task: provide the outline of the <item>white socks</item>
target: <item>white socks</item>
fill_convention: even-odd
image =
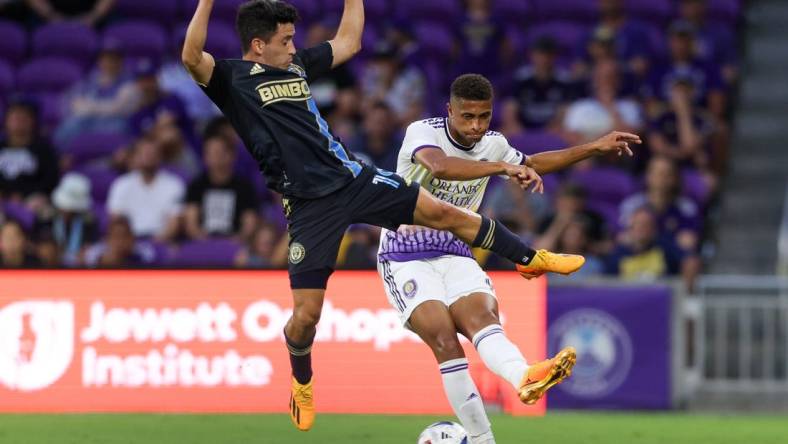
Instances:
[[[506,380],[517,390],[521,382],[528,369],[527,363],[524,357],[517,347],[506,337],[503,328],[499,325],[493,324],[482,329],[473,337],[472,341],[485,365],[493,372]]]
[[[463,358],[444,362],[439,365],[446,395],[456,415],[468,433],[471,444],[491,444],[495,443],[482,400],[469,372],[467,359]]]
[[[468,370],[468,362],[466,358],[445,361],[439,365],[447,398],[460,421],[468,433],[470,444],[494,444],[495,442],[482,400]],[[485,365],[493,372],[508,381],[515,389],[519,389],[520,384],[528,369],[527,363],[521,352],[505,335],[503,328],[499,325],[493,324],[481,330],[474,336],[472,341]]]

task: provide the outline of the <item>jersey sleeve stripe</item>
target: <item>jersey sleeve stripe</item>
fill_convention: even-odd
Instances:
[[[416,157],[415,157],[418,152],[424,149],[431,148],[440,149],[440,147],[433,145],[423,145],[414,149],[411,155],[411,162],[415,164],[416,163]]]

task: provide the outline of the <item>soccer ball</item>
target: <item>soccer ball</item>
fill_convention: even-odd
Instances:
[[[461,425],[450,421],[441,421],[429,425],[420,435],[418,439],[418,444],[468,444],[467,432]]]

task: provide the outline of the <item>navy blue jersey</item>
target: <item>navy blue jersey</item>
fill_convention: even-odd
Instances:
[[[257,162],[270,188],[288,197],[304,199],[314,199],[326,196],[346,185],[361,173],[362,166],[331,133],[325,120],[321,116],[306,80],[318,77],[331,69],[333,54],[330,44],[326,42],[312,48],[298,51],[291,66],[285,70],[245,60],[221,60],[217,62],[210,83],[202,88],[230,121]]]

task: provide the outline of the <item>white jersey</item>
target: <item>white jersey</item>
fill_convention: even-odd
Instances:
[[[429,170],[416,161],[415,154],[425,148],[439,148],[448,156],[477,161],[501,161],[517,165],[525,164],[526,158],[522,153],[511,147],[503,134],[491,131],[472,147],[463,147],[449,134],[447,118],[433,118],[412,123],[408,128],[398,156],[397,173],[404,178],[418,183],[437,198],[462,208],[477,212],[480,206],[490,177],[466,181],[455,181],[438,179],[431,174]],[[406,226],[397,231],[383,230],[378,254],[381,259],[398,262],[438,257],[445,255],[454,255],[472,257],[469,246],[448,232],[421,227]]]

